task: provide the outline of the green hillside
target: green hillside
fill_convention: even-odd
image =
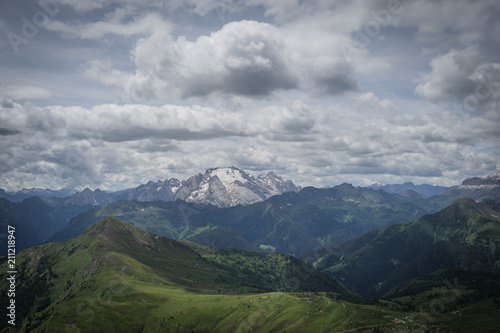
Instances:
[[[247,332],[414,332],[452,329],[456,326],[452,312],[416,311],[402,307],[404,300],[397,299],[368,304],[349,292],[333,278],[288,255],[278,254],[253,253],[240,250],[218,250],[186,241],[179,242],[137,229],[116,218],[110,217],[89,228],[80,236],[65,243],[51,243],[27,249],[16,255],[16,326],[11,326],[5,321],[0,322],[2,332]],[[483,302],[468,308],[461,308],[464,323],[477,323],[460,332],[488,332],[477,328],[478,321],[485,318],[478,311],[492,308],[491,304]],[[5,262],[1,267],[0,290],[4,296],[8,290],[7,267]],[[0,298],[1,317],[7,318],[9,298]],[[489,318],[489,323],[496,324],[495,318]]]
[[[500,220],[493,206],[486,204],[478,204],[470,199],[460,199],[450,206],[437,213],[424,216],[412,223],[393,225],[364,235],[348,242],[308,253],[301,258],[312,264],[319,270],[330,273],[344,283],[350,289],[364,296],[382,296],[400,284],[442,269],[458,268],[472,271],[500,273]]]

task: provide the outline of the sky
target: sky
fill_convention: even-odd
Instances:
[[[0,11],[0,187],[10,192],[31,187],[117,190],[136,186],[151,180],[186,179],[211,167],[237,166],[255,176],[272,171],[300,186],[331,186],[347,182],[360,186],[409,182],[452,186],[471,176],[483,177],[500,171],[500,2],[496,0],[471,1],[461,0],[353,0],[265,0],[88,0],[1,0]]]

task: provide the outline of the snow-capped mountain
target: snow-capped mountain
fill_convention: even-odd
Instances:
[[[207,204],[211,204],[215,206],[224,207],[234,206],[240,204],[247,204],[265,200],[269,197],[291,191],[299,192],[299,188],[293,184],[290,180],[284,180],[272,172],[265,175],[261,175],[256,178],[235,167],[230,167],[226,168],[216,168],[208,169],[204,175],[196,175],[183,182],[181,186],[175,195],[175,199],[180,199],[189,202],[193,202]]]
[[[265,200],[269,197],[291,191],[297,192],[301,189],[294,185],[292,181],[288,180],[284,180],[273,172],[271,172],[266,175],[261,175],[256,178],[242,170],[235,167],[229,167],[227,168],[212,168],[207,170],[204,175],[200,174],[192,176],[186,180],[180,181],[174,178],[156,182],[151,181],[137,187],[113,193],[112,194],[117,200],[122,199],[142,201],[173,201],[178,199],[190,202],[208,204],[220,207],[228,207],[240,204],[247,204]]]

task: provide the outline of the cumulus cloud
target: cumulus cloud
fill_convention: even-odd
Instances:
[[[166,83],[166,86],[179,90],[182,97],[203,96],[216,92],[245,95],[267,95],[278,89],[288,90],[298,87],[298,79],[292,68],[288,53],[283,42],[283,38],[275,27],[267,24],[250,21],[241,21],[227,24],[222,29],[207,36],[202,36],[192,43],[181,36],[174,41],[170,35],[156,34],[140,40],[132,52],[134,60],[139,70],[153,75]]]

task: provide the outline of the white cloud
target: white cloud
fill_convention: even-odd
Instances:
[[[127,20],[130,14],[122,13],[116,14],[119,10],[118,8],[113,15],[109,15],[107,20],[100,21],[75,25],[56,20],[49,21],[45,26],[46,29],[52,31],[60,33],[65,37],[98,40],[102,39],[109,35],[124,37],[140,35],[150,35],[157,31],[171,31],[171,25],[164,21],[160,15],[156,13],[150,13],[140,17],[133,16],[132,20]]]

